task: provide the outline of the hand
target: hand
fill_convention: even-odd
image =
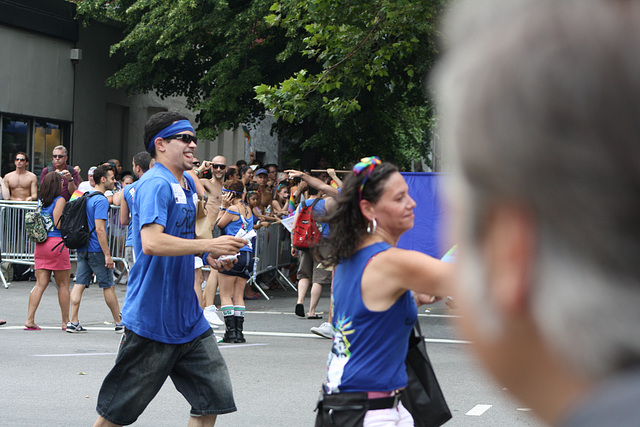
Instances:
[[[226,209],[230,206],[233,200],[233,193],[226,193],[222,196],[221,203],[221,207],[222,207]]]
[[[207,244],[207,251],[214,259],[224,255],[233,255],[239,252],[241,248],[248,244],[248,240],[226,235],[214,239],[206,240]]]
[[[327,168],[327,173],[331,178],[335,180],[337,177],[335,173],[335,169],[331,168]]]
[[[308,185],[306,181],[302,181],[298,184],[297,193],[305,192],[308,187]]]
[[[113,258],[109,255],[106,255],[105,258],[105,267],[107,267],[109,269],[113,269],[114,267],[114,262]]]
[[[60,173],[61,177],[67,181],[71,180],[72,178],[72,176],[69,171],[65,169],[66,170],[60,171]]]
[[[212,269],[219,271],[226,271],[230,270],[237,261],[237,260],[233,258],[222,260],[213,257],[209,254],[207,258],[207,262]]]
[[[302,172],[297,170],[289,169],[290,170],[285,170],[284,172],[289,174],[289,179],[293,179],[296,178],[301,177],[305,174]]]
[[[297,258],[298,256],[298,250],[294,247],[292,245],[291,250],[291,254],[292,256]]]

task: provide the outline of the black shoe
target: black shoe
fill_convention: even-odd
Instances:
[[[243,334],[243,329],[244,317],[239,316],[235,316],[236,336],[235,343],[245,343],[246,341]]]
[[[226,343],[236,343],[236,328],[235,317],[237,316],[231,315],[225,315],[224,318],[226,329],[222,341]]]
[[[296,304],[295,309],[295,314],[300,317],[305,317],[304,305],[302,304]]]

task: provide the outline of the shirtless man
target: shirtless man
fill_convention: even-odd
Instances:
[[[225,156],[217,155],[210,161],[206,161],[200,166],[192,170],[200,177],[203,170],[211,169],[212,173],[212,178],[199,180],[204,187],[208,197],[206,207],[207,213],[211,226],[214,237],[218,237],[220,233],[216,233],[214,229],[220,208],[222,195],[222,188],[227,168],[227,162]],[[223,322],[214,314],[217,310],[214,304],[214,300],[218,284],[217,277],[217,271],[211,269],[203,295],[204,301],[203,300],[205,318],[212,324],[220,326]]]
[[[25,152],[17,152],[14,161],[15,167],[15,171],[7,173],[4,178],[6,186],[7,186],[10,194],[9,200],[26,201],[33,201],[37,200],[37,176],[33,173],[27,170],[27,166],[29,163],[29,158]]]
[[[200,167],[193,169],[199,177],[203,171],[211,167],[212,175],[212,179],[205,179],[201,178],[200,181],[206,190],[208,197],[206,207],[209,220],[213,229],[218,215],[221,204],[222,188],[227,167],[226,158],[220,155],[214,157],[211,162],[205,161]]]

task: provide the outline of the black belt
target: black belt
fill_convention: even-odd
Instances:
[[[392,396],[381,398],[368,399],[369,406],[368,404],[368,409],[371,410],[385,409],[396,408],[398,403],[400,399],[400,392],[396,392],[396,394]]]

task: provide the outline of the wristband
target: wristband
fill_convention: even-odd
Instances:
[[[221,206],[219,208],[220,211],[227,211],[227,208],[225,208]]]
[[[209,254],[210,254],[209,252],[205,252],[202,256],[202,260],[204,265],[209,265],[207,259]]]

